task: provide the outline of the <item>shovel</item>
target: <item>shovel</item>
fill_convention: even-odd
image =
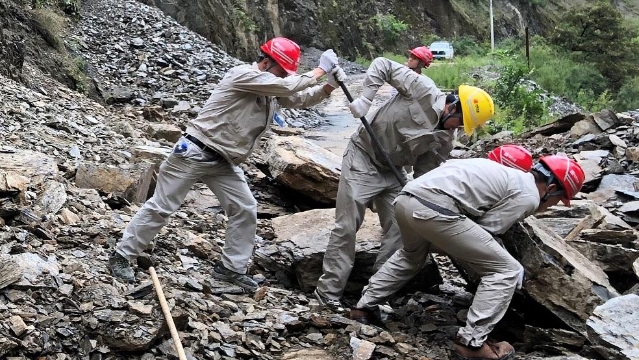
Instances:
[[[390,168],[402,187],[406,186],[406,183],[401,175],[397,169],[393,164],[388,154],[383,147],[375,135],[370,125],[364,115],[360,119],[366,130],[370,136],[373,144],[382,155]],[[347,98],[349,102],[353,102],[354,100],[347,87],[343,82],[338,80],[338,84],[343,91]]]
[[[187,358],[179,337],[178,333],[171,314],[158,277],[153,266],[152,260],[143,256],[138,258],[138,266],[143,269],[148,269],[152,279],[161,307],[164,316],[168,326],[177,353],[180,360],[187,360]]]

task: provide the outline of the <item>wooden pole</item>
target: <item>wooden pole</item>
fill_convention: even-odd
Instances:
[[[530,68],[530,62],[529,43],[529,29],[526,25],[525,30],[525,36],[526,52],[527,64],[529,70]]]
[[[163,313],[166,321],[178,355],[179,360],[187,360],[187,358],[181,343],[180,339],[167,303],[160,283],[157,275],[153,267],[149,267],[148,270],[151,276],[161,307]]]

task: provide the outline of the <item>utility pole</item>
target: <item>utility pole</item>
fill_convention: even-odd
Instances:
[[[493,11],[492,0],[490,0],[490,23],[491,41],[491,51],[494,51],[494,36]]]

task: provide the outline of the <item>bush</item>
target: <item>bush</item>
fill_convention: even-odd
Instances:
[[[531,89],[524,85],[524,81],[530,78],[531,71],[527,70],[526,66],[515,59],[503,67],[500,78],[496,82],[493,93],[495,103],[504,110],[506,117],[501,119],[502,125],[514,128],[513,131],[520,132],[525,129],[538,126],[546,122],[548,118],[548,114],[546,101],[542,98],[542,91],[537,88]]]
[[[391,14],[384,15],[379,14],[373,17],[373,19],[382,33],[384,42],[388,45],[394,45],[408,29],[408,25]]]
[[[436,83],[439,88],[446,89],[455,89],[461,84],[467,84],[476,85],[477,81],[472,74],[475,69],[491,64],[491,59],[484,57],[456,57],[453,63],[447,62],[437,63],[424,71],[424,74],[432,79]]]
[[[455,51],[455,56],[483,56],[487,54],[490,48],[484,44],[480,44],[477,39],[468,35],[464,35],[451,40]],[[425,45],[429,45],[429,43]]]
[[[619,90],[626,77],[631,77],[637,75],[639,71],[636,65],[639,55],[636,48],[632,47],[633,41],[638,35],[637,30],[632,24],[626,25],[622,14],[609,2],[599,1],[577,10],[566,13],[560,20],[551,38],[553,43],[571,52],[571,56],[576,60],[584,63],[591,62],[607,80],[610,88],[614,91]]]
[[[530,62],[531,66],[534,70],[531,75],[531,79],[548,91],[557,95],[567,97],[576,102],[579,93],[584,89],[590,89],[594,97],[598,96],[606,89],[607,81],[599,71],[594,67],[590,65],[576,62],[564,51],[553,46],[542,44],[530,48]]]
[[[620,89],[616,100],[614,108],[620,111],[633,110],[639,109],[639,76],[630,79],[625,82]]]

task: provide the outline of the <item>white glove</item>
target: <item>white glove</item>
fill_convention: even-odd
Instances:
[[[373,102],[362,96],[359,97],[359,98],[350,103],[349,108],[354,118],[361,118],[367,114]]]
[[[319,66],[317,66],[326,72],[326,73],[330,73],[333,68],[338,65],[338,58],[334,51],[330,49],[324,52],[321,56],[319,62]]]
[[[343,82],[347,79],[347,76],[343,70],[340,66],[336,66],[328,75],[327,79],[328,85],[334,88],[338,88],[339,86],[338,81]]]

